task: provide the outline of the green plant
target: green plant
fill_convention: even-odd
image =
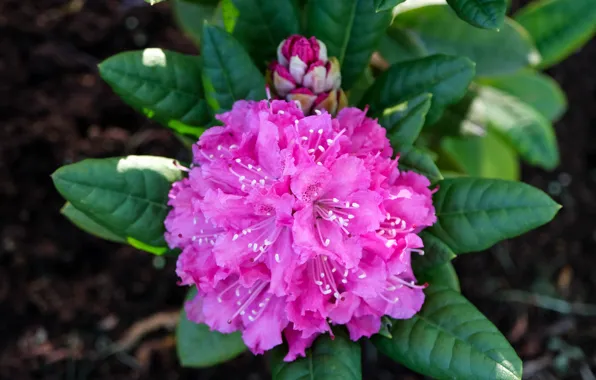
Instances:
[[[483,379],[521,379],[522,362],[500,332],[459,293],[459,283],[450,261],[459,255],[484,250],[504,239],[511,238],[550,221],[560,207],[541,191],[519,182],[519,159],[548,170],[557,167],[559,156],[552,123],[562,115],[567,105],[564,94],[553,80],[539,72],[567,56],[592,37],[596,29],[596,4],[591,0],[548,0],[535,2],[508,19],[506,0],[449,0],[447,5],[398,0],[221,0],[171,0],[178,23],[202,52],[197,57],[156,49],[120,53],[99,64],[100,75],[126,103],[171,130],[189,146],[218,121],[213,116],[228,110],[238,101],[266,99],[266,71],[280,43],[290,35],[304,33],[325,42],[330,57],[336,57],[341,67],[342,85],[350,104],[364,109],[385,128],[393,149],[400,154],[399,169],[419,172],[439,187],[433,198],[438,223],[421,232],[426,254],[412,261],[417,279],[430,283],[422,311],[409,320],[383,319],[384,327],[371,339],[380,351],[412,369],[434,378]],[[69,201],[61,212],[81,228],[100,237],[131,245],[154,254],[177,255],[165,245],[163,222],[168,211],[168,192],[172,184],[185,176],[180,165],[167,158],[130,156],[124,158],[90,159],[58,169],[52,177],[59,192]],[[306,358],[282,363],[283,349],[275,348],[271,356],[273,379],[361,379],[359,343],[351,342],[340,327],[334,341],[325,336],[318,338]],[[182,365],[194,367],[210,366],[231,358],[246,350],[240,334],[225,335],[188,321],[182,312],[177,334],[178,352]]]

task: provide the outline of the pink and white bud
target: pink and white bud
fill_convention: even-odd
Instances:
[[[304,88],[299,88],[291,91],[286,97],[286,101],[293,101],[300,105],[300,107],[305,115],[310,114],[313,106],[318,96],[314,94],[309,89],[302,87]]]
[[[307,39],[306,37],[298,35],[292,35],[282,42],[279,46],[277,52],[279,62],[283,65],[288,65],[292,57],[297,56],[302,62],[306,63],[307,66],[316,61],[321,60],[325,62],[327,61],[327,49],[324,43],[318,40],[314,37]]]
[[[275,95],[281,98],[299,103],[304,113],[309,114],[315,109],[324,109],[333,114],[343,107],[345,95],[341,89],[341,75],[339,61],[334,57],[328,58],[326,45],[314,37],[308,38],[298,35],[291,35],[278,46],[277,52],[278,60],[270,65],[270,69],[268,77]]]
[[[296,82],[291,74],[286,67],[278,63],[274,62],[270,68],[272,75],[273,85],[277,94],[282,97],[284,97],[291,91],[297,87]]]
[[[333,90],[325,93],[321,93],[315,100],[313,106],[313,110],[318,110],[320,111],[325,110],[331,114],[334,115],[342,109],[347,106],[347,98],[343,90],[339,89],[340,90]]]
[[[311,89],[315,94],[319,94],[327,90],[326,88],[327,70],[326,64],[322,61],[318,61],[312,64],[311,64],[308,70],[304,76],[302,83],[304,87]]]
[[[341,70],[339,62],[335,56],[329,59],[327,66],[327,73],[325,87],[325,91],[336,90],[340,89],[341,85]]]
[[[308,67],[307,63],[301,60],[300,56],[291,56],[289,63],[289,71],[294,79],[298,83],[302,83],[305,74]]]

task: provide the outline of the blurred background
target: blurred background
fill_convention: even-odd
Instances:
[[[220,367],[199,371],[179,368],[171,332],[186,290],[176,286],[175,262],[94,238],[73,226],[58,212],[64,201],[53,188],[49,175],[59,166],[89,157],[104,157],[131,154],[148,154],[179,157],[184,149],[169,131],[147,120],[122,103],[98,77],[96,65],[105,58],[125,50],[159,47],[196,55],[196,47],[177,30],[168,3],[150,7],[141,0],[0,0],[0,273],[0,379],[270,379],[266,358],[244,355]],[[596,379],[596,249],[596,110],[596,40],[592,40],[579,52],[547,72],[564,88],[569,100],[569,110],[556,126],[562,159],[560,167],[552,172],[523,167],[523,180],[548,192],[564,208],[553,222],[522,237],[501,244],[484,253],[461,257],[455,261],[464,293],[506,335],[524,361],[524,379]],[[365,379],[421,379],[378,355],[372,348],[366,346],[363,365]],[[513,0],[513,10],[528,2]]]

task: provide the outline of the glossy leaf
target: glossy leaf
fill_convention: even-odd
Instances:
[[[448,155],[456,164],[459,170],[473,177],[494,178],[509,180],[519,180],[520,172],[518,157],[514,150],[498,135],[490,127],[486,132],[486,136],[476,137],[447,137],[441,140],[441,147],[442,152]]]
[[[593,0],[542,0],[533,2],[529,5],[523,8],[515,15],[515,19],[528,31],[533,38],[543,58],[539,65],[540,69],[549,67],[565,58],[577,50],[594,36],[596,32],[596,5]]]
[[[200,42],[202,38],[203,24],[206,22],[214,23],[223,27],[223,22],[221,10],[217,5],[218,1],[207,1],[203,2],[183,0],[171,0],[172,11],[175,20],[180,28],[196,45],[200,46]]]
[[[358,104],[367,90],[371,87],[375,80],[371,67],[367,67],[360,77],[358,81],[354,85],[347,94],[349,100],[349,104],[352,105]]]
[[[165,247],[163,222],[168,211],[167,200],[171,184],[181,178],[181,171],[173,165],[173,160],[161,157],[143,156],[128,156],[128,157],[100,159],[89,159],[59,168],[52,176],[54,184],[61,195],[75,207],[94,221],[117,235],[155,247]]]
[[[199,57],[186,55],[155,48],[151,48],[140,51],[132,51],[120,53],[111,57],[99,64],[99,71],[101,76],[124,101],[147,116],[167,126],[180,133],[198,136],[203,132],[203,128],[211,119],[210,111],[205,98],[201,78],[201,61]]]
[[[491,322],[457,291],[445,286],[430,286],[425,291],[427,297],[420,313],[407,320],[395,320],[390,331],[393,338],[378,336],[373,337],[373,343],[384,354],[413,370],[435,379],[479,379],[520,380],[522,375],[522,362],[506,339]]]
[[[419,273],[431,270],[450,261],[456,257],[457,257],[456,253],[444,242],[439,238],[433,234],[430,230],[426,229],[419,234],[423,241],[425,254],[421,255],[413,256],[412,263],[415,273]]]
[[[393,21],[391,28],[396,28],[412,33],[429,54],[440,53],[467,57],[476,63],[476,75],[481,76],[487,76],[509,74],[529,65],[539,63],[539,54],[528,35],[513,21],[507,18],[500,31],[482,30],[468,24],[457,17],[448,5],[431,5],[409,10],[398,14]]]
[[[203,34],[202,50],[203,64],[203,79],[207,100],[214,112],[220,112],[231,109],[234,102],[244,99],[249,100],[260,100],[265,98],[265,81],[263,76],[251,60],[247,52],[243,49],[242,45],[224,30],[216,26],[205,24]]]
[[[164,1],[166,0],[145,0],[145,2],[150,3],[148,4],[153,5]]]
[[[383,11],[387,11],[391,10],[396,6],[399,4],[404,2],[406,0],[374,0],[375,5],[377,12]]]
[[[384,110],[383,115],[379,120],[380,125],[387,129],[387,135],[393,147],[398,151],[405,147],[413,145],[424,125],[427,113],[430,108],[432,95],[425,93],[398,105]]]
[[[556,138],[552,124],[533,108],[514,97],[496,89],[488,87],[479,87],[477,91],[477,96],[472,106],[472,112],[481,113],[485,117],[489,127],[499,133],[520,155],[528,163],[550,170],[556,167],[559,162],[559,155]]]
[[[393,65],[378,78],[364,96],[360,104],[362,109],[369,104],[371,116],[380,116],[385,110],[423,93],[432,93],[432,102],[426,118],[426,123],[431,124],[437,121],[445,107],[458,101],[465,93],[469,84],[474,76],[474,63],[467,58],[442,55],[434,55],[416,60],[397,63]]]
[[[433,183],[435,183],[443,178],[439,170],[430,155],[429,155],[417,147],[408,147],[399,152],[400,155],[399,160],[399,168],[402,170],[413,171],[421,174],[425,176]]]
[[[70,202],[66,202],[60,211],[61,213],[75,225],[82,230],[97,237],[110,241],[120,243],[125,243],[126,241],[124,238],[112,232],[92,219],[84,213],[73,206]]]
[[[275,59],[278,45],[289,35],[300,33],[300,23],[298,10],[293,0],[232,0],[239,13],[234,29],[233,35],[238,41],[242,43],[253,59],[257,66],[264,68],[266,63]]]
[[[565,111],[567,107],[567,101],[564,93],[557,83],[550,77],[541,73],[528,69],[510,75],[487,78],[480,81],[481,84],[487,85],[500,90],[519,99],[523,102],[533,107],[548,120],[553,121],[558,120]]]
[[[461,291],[459,279],[452,263],[446,261],[446,263],[424,271],[415,273],[419,283],[427,283],[431,286],[438,286],[447,287],[460,293]]]
[[[240,12],[234,3],[234,0],[222,0],[220,5],[223,23],[224,28],[228,33],[232,34],[235,30],[236,24],[240,15]]]
[[[481,251],[490,247],[500,241],[518,236],[550,221],[560,208],[550,197],[540,190],[524,183],[494,179],[464,178],[443,179],[439,184],[439,191],[434,194],[433,201],[436,210],[437,220],[436,224],[426,230],[447,245],[456,254]]]
[[[428,55],[428,52],[422,43],[418,40],[416,35],[414,32],[394,27],[389,27],[379,43],[379,51],[382,57],[390,64],[417,59]]]
[[[355,84],[367,65],[373,52],[377,47],[380,40],[391,21],[392,16],[390,11],[377,12],[373,0],[317,0],[308,2],[308,34],[315,36],[326,44],[328,51],[328,55],[337,57],[341,66],[342,82],[342,88],[347,91]]]
[[[229,334],[225,334],[215,331],[211,331],[207,325],[203,324],[196,324],[188,319],[184,308],[181,312],[178,324],[176,330],[176,338],[177,352],[180,363],[183,367],[203,368],[212,366],[223,363],[234,358],[242,353],[247,349],[239,332]],[[196,295],[196,289],[192,289],[187,297],[187,301],[191,299]]]
[[[271,364],[272,380],[362,380],[361,367],[361,350],[359,344],[350,340],[346,333],[340,331],[335,334],[333,341],[328,335],[320,336],[314,343],[312,347],[308,350],[306,358],[300,358],[292,362],[284,362],[283,358],[287,352],[287,345],[279,346],[272,351]]]
[[[506,0],[447,0],[448,3],[460,18],[468,23],[477,27],[488,29],[497,29],[497,30],[503,26],[507,5]]]

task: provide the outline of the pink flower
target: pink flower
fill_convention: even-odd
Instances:
[[[293,35],[283,41],[278,48],[278,59],[270,64],[269,76],[274,92],[279,98],[298,102],[303,112],[308,115],[315,110],[325,110],[334,115],[347,105],[347,98],[341,88],[341,77],[339,61],[334,57],[328,58],[325,44],[313,37],[308,38],[298,35]]]
[[[196,286],[199,295],[186,306],[188,318],[223,333],[241,331],[246,345],[257,355],[282,343],[284,336],[289,345],[288,362],[303,354],[319,334],[332,333],[331,325],[346,325],[353,340],[370,336],[379,330],[382,316],[409,318],[419,311],[424,300],[423,285],[417,285],[410,263],[411,252],[422,253],[422,242],[417,233],[436,221],[428,180],[419,174],[399,171],[383,128],[358,109],[346,108],[335,118],[321,112],[305,117],[296,103],[275,100],[256,102],[238,101],[231,111],[217,116],[225,125],[209,129],[194,147],[194,163],[187,178],[174,184],[170,193],[171,210],[165,222],[169,246],[183,249],[176,266],[181,285]],[[281,47],[286,60],[295,53],[307,62],[320,60],[321,53],[298,37]]]

